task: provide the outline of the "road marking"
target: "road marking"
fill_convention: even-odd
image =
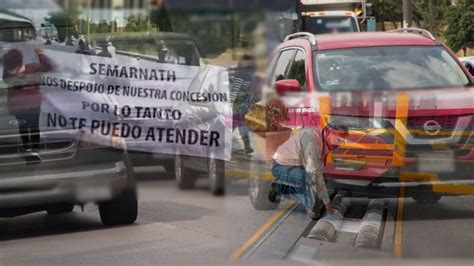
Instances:
[[[400,188],[398,201],[397,206],[397,213],[395,229],[394,249],[394,253],[396,258],[401,258],[402,254],[402,244],[403,226],[402,219],[403,219],[404,197],[404,189],[405,189],[403,185],[401,185]]]
[[[268,229],[272,227],[272,225],[289,210],[293,207],[296,203],[292,201],[289,201],[282,209],[277,212],[253,235],[245,242],[235,251],[233,253],[230,257],[230,261],[234,262],[240,259],[246,251],[248,251],[251,246],[261,238]]]
[[[258,172],[240,171],[226,170],[225,175],[226,173],[226,176],[241,178],[259,178],[263,180],[272,181],[274,178],[271,172]]]

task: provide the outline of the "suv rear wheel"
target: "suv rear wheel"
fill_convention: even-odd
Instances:
[[[168,162],[163,165],[164,168],[167,173],[172,173],[175,169],[173,160],[172,162]]]
[[[190,189],[194,187],[195,185],[196,180],[196,176],[194,176],[192,170],[185,166],[185,164],[183,161],[183,157],[180,155],[176,155],[174,165],[175,179],[179,188],[182,189]]]
[[[212,158],[208,158],[208,173],[210,185],[210,189],[214,196],[215,195],[223,195],[225,191],[225,161]]]

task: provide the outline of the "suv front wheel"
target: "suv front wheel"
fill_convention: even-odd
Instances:
[[[117,199],[99,204],[99,210],[102,223],[107,226],[120,225],[131,224],[135,222],[137,218],[138,208],[137,195],[135,187],[128,189]]]
[[[135,178],[133,166],[130,160],[125,153],[124,160],[127,168],[128,182],[128,186],[121,195],[117,198],[107,201],[99,203],[99,211],[102,223],[107,226],[120,225],[131,224],[135,222],[137,218],[138,212],[138,204],[136,187],[135,182]]]

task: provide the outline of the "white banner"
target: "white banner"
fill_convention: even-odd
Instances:
[[[174,64],[162,64],[133,57],[118,54],[111,58],[67,53],[47,50],[45,54],[54,62],[53,70],[42,74],[39,78],[40,86],[43,98],[40,123],[42,130],[73,129],[81,131],[81,139],[102,144],[111,142],[112,136],[118,136],[125,144],[127,149],[149,152],[230,159],[232,128],[232,111],[230,101],[228,73],[225,68],[214,66],[190,66]]]

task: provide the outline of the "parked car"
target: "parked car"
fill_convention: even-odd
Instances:
[[[37,128],[40,132],[39,142],[34,141],[30,127],[30,148],[26,147],[25,139],[28,135],[22,127],[26,123],[31,122],[12,114],[12,96],[12,91],[17,89],[5,84],[0,91],[0,217],[11,217],[45,210],[50,214],[55,214],[71,212],[75,205],[84,205],[88,203],[98,203],[101,220],[104,225],[114,225],[134,223],[137,217],[137,197],[134,172],[128,153],[123,148],[122,142],[100,144],[83,138],[82,131],[78,129],[51,130],[37,120]],[[28,108],[27,101],[23,101],[20,94],[15,102],[23,108]],[[38,86],[38,83],[28,83],[28,86]],[[38,80],[27,76],[25,80]],[[37,150],[31,150],[31,146],[37,146]]]
[[[191,67],[199,67],[198,74],[190,79],[189,93],[212,93],[217,92],[230,93],[222,90],[228,89],[229,77],[225,68],[203,64],[201,51],[196,43],[189,35],[174,33],[162,33],[129,33],[97,34],[92,37],[92,41],[96,43],[98,47],[105,47],[106,42],[112,44],[117,55],[133,57],[138,60]],[[225,178],[225,165],[222,154],[218,155],[211,150],[198,152],[202,156],[188,156],[186,152],[175,148],[175,154],[135,149],[131,145],[127,145],[134,166],[162,165],[168,173],[173,173],[179,188],[184,189],[193,188],[198,177],[203,175],[208,177],[210,181],[210,189],[215,196],[224,194]],[[207,130],[212,129],[222,128],[226,122],[218,117],[221,111],[219,105],[213,102],[195,101],[187,105],[181,104],[180,106],[183,116],[180,123],[184,127],[191,127],[200,128],[204,126]],[[140,146],[135,140],[133,146]],[[157,123],[150,119],[147,123]]]
[[[273,52],[264,91],[278,95],[290,110],[290,118],[285,126],[296,129],[306,126],[322,127],[322,118],[335,116],[349,121],[350,135],[346,144],[334,151],[324,170],[328,187],[334,191],[344,191],[351,196],[374,197],[396,197],[402,184],[406,187],[404,197],[412,197],[418,202],[438,202],[443,195],[463,194],[447,188],[453,185],[474,184],[471,174],[474,156],[473,138],[474,120],[474,91],[472,78],[450,50],[425,30],[411,28],[410,33],[400,31],[394,32],[328,34],[318,35],[303,32],[290,35]],[[253,206],[258,209],[275,208],[278,204],[270,202],[268,198],[272,178],[250,178],[249,183],[249,194]],[[252,160],[249,172],[268,172],[271,166],[264,151],[259,151]],[[256,134],[251,139],[255,141],[266,141]]]
[[[460,57],[459,59],[464,65],[471,75],[474,76],[474,57]]]
[[[50,214],[55,214],[71,212],[75,205],[83,205],[90,202],[98,204],[101,220],[104,225],[133,224],[137,217],[137,197],[134,172],[128,155],[121,142],[116,140],[115,145],[101,145],[82,139],[82,132],[76,129],[48,130],[36,119],[30,117],[26,120],[12,112],[16,107],[30,108],[28,98],[31,93],[18,93],[18,86],[22,86],[21,91],[26,87],[38,89],[37,73],[27,73],[15,81],[4,82],[6,77],[2,75],[0,79],[0,217],[11,217],[45,210]],[[35,29],[31,20],[8,11],[1,11],[0,16],[0,53],[2,65],[0,69],[3,73],[4,55],[15,48],[23,59],[23,63],[37,62],[39,55],[33,52],[32,47],[37,47]],[[37,126],[23,127],[31,122]],[[37,134],[31,130],[40,130]],[[36,115],[40,112],[38,107]],[[38,141],[33,135],[38,136]],[[30,143],[24,142],[28,139]]]

